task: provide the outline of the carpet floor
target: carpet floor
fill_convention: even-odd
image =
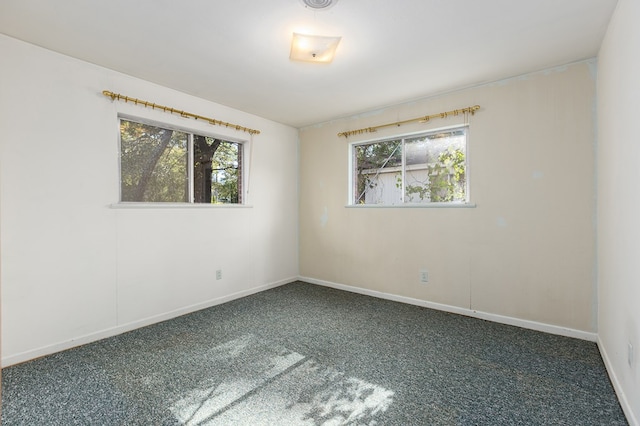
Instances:
[[[296,282],[107,339],[3,369],[2,376],[2,425],[19,425],[403,425],[627,425],[596,344],[298,282]]]

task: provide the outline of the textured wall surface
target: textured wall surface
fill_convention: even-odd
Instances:
[[[633,0],[620,0],[599,54],[598,81],[598,302],[598,333],[600,348],[604,355],[617,391],[631,424],[640,424],[640,275],[638,268],[638,254],[640,250],[640,193],[639,186],[640,180],[638,132],[635,116],[640,109],[640,57],[640,30],[637,23],[640,18],[640,3]],[[633,346],[633,359],[629,360],[629,343]]]
[[[596,329],[595,308],[595,125],[595,61],[587,61],[419,101],[405,104],[300,130],[300,275],[318,280],[593,333]],[[470,120],[468,156],[471,203],[476,203],[476,208],[405,208],[345,207],[348,202],[349,144],[461,123],[462,116],[381,130],[348,138],[338,137],[338,132],[383,124],[476,105],[482,108]],[[419,283],[419,271],[424,268],[429,271],[429,284]]]
[[[8,38],[0,35],[3,64],[0,70],[1,185],[2,267],[2,346],[4,362],[15,362],[148,323],[298,277],[297,194],[297,162],[298,130],[218,105]],[[248,207],[120,209],[110,206],[119,200],[118,113],[248,142],[253,152],[250,156]],[[251,143],[249,134],[121,102],[114,102],[100,94],[106,90],[261,130]],[[215,280],[215,270],[222,269],[222,280]]]

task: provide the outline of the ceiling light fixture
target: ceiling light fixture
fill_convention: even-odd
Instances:
[[[338,0],[300,0],[302,4],[306,7],[316,10],[327,10],[332,7],[336,4]]]
[[[335,55],[336,49],[342,37],[307,35],[297,33],[293,33],[290,56],[290,60],[323,63],[328,63],[332,61]]]

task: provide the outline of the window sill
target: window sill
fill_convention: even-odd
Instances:
[[[349,208],[362,209],[375,208],[398,208],[402,209],[407,208],[475,208],[478,206],[474,203],[425,203],[421,204],[417,203],[409,203],[405,204],[386,205],[380,204],[368,204],[348,205],[344,207]]]
[[[253,206],[241,204],[215,204],[193,203],[157,203],[135,202],[122,202],[118,203],[109,204],[109,208],[118,209],[216,209],[241,208],[239,209],[248,208],[253,208]]]

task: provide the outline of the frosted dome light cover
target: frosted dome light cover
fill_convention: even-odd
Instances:
[[[290,56],[290,60],[313,62],[324,63],[328,63],[332,61],[335,55],[336,50],[341,37],[306,35],[297,33],[293,33]]]

